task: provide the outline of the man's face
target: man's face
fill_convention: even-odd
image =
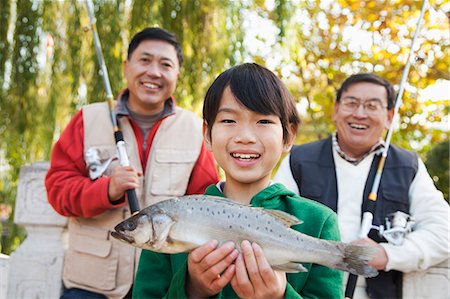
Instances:
[[[348,155],[355,158],[359,158],[369,151],[381,138],[385,129],[388,129],[392,120],[394,111],[393,110],[387,111],[387,91],[383,86],[367,82],[360,82],[352,85],[345,91],[342,94],[340,101],[335,104],[333,117],[337,130],[339,147]],[[374,102],[378,102],[382,105],[381,109],[372,112],[368,104],[366,109],[363,104],[367,101]],[[360,105],[352,109],[342,103],[344,99],[351,99],[355,101],[359,101]]]
[[[164,108],[164,103],[174,92],[179,73],[179,63],[175,47],[167,42],[159,40],[143,40],[134,51],[129,59],[124,62],[124,75],[127,81],[127,87],[130,93],[128,105],[131,110],[138,113],[149,115],[158,113]]]

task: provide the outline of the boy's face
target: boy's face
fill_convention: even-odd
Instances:
[[[159,40],[143,40],[133,52],[130,58],[124,62],[124,75],[127,81],[127,87],[130,93],[128,105],[130,109],[135,112],[147,115],[155,114],[161,111],[164,107],[164,103],[174,92],[179,73],[179,63],[175,47],[167,42]]]
[[[214,155],[217,162],[225,172],[227,185],[233,184],[235,186],[252,184],[253,188],[260,190],[268,186],[273,168],[279,160],[283,152],[287,152],[291,146],[291,141],[288,145],[283,143],[283,131],[280,119],[275,115],[263,115],[249,110],[236,100],[228,86],[224,91],[222,96],[217,115],[213,124],[210,135],[205,125],[204,134],[207,147]]]

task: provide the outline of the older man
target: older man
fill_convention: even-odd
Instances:
[[[373,225],[386,227],[386,218],[399,211],[398,215],[407,221],[409,215],[415,219],[415,229],[405,237],[401,246],[387,242],[386,236],[381,236],[375,228],[370,231],[369,238],[357,240],[360,229],[362,213],[368,209],[368,196],[384,144],[382,136],[389,127],[394,115],[395,92],[392,85],[384,79],[374,74],[363,73],[354,75],[346,79],[338,91],[333,116],[337,130],[330,137],[312,143],[294,147],[289,155],[283,161],[274,179],[301,195],[325,204],[337,212],[342,240],[347,242],[354,241],[368,244],[380,249],[379,255],[369,263],[381,271],[377,277],[366,280],[366,293],[363,288],[357,289],[355,298],[401,298],[402,290],[402,272],[423,270],[444,260],[449,257],[449,207],[442,195],[436,188],[422,161],[417,154],[392,145],[389,149],[374,211]]]

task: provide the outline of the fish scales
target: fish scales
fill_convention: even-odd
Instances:
[[[300,223],[295,217],[284,212],[246,206],[224,198],[204,195],[194,195],[175,198],[157,203],[142,210],[137,214],[117,225],[113,236],[134,246],[158,252],[169,253],[186,252],[200,246],[213,239],[218,240],[220,244],[230,241],[235,243],[236,248],[240,251],[240,245],[243,240],[254,242],[261,246],[268,261],[273,268],[289,272],[307,271],[300,263],[314,263],[368,277],[376,275],[376,270],[367,265],[367,261],[371,259],[375,253],[372,248],[365,246],[348,244],[315,238],[291,229],[290,225]]]
[[[212,239],[217,239],[221,244],[227,241],[231,241],[235,242],[237,248],[240,252],[240,245],[243,240],[250,240],[259,244],[265,253],[269,262],[273,261],[280,260],[279,255],[283,252],[283,258],[291,257],[291,260],[284,260],[284,263],[291,261],[300,261],[298,252],[302,251],[302,256],[301,261],[306,262],[312,262],[317,261],[317,252],[321,249],[329,254],[331,250],[337,255],[341,256],[340,251],[330,244],[308,236],[286,227],[271,215],[258,208],[254,208],[250,209],[246,206],[231,203],[221,200],[217,200],[208,204],[205,209],[206,202],[205,198],[195,198],[194,200],[188,199],[177,205],[178,209],[172,215],[178,215],[177,223],[174,224],[170,236],[173,241],[183,241],[187,238],[192,239],[187,234],[194,231],[202,238],[195,243],[192,249],[201,245]],[[196,217],[195,225],[190,221],[190,217]],[[214,226],[211,225],[211,219],[214,219]],[[308,252],[312,253],[308,257]],[[284,264],[277,261],[278,264]],[[161,208],[165,209],[162,204]]]

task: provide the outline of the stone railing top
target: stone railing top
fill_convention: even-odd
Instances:
[[[49,162],[39,162],[31,165],[22,167],[19,176],[19,182],[16,201],[15,216],[14,214],[15,223],[23,225],[37,224],[41,225],[64,226],[67,224],[67,218],[60,215],[54,211],[47,201],[47,195],[44,183],[45,175],[49,167]]]

